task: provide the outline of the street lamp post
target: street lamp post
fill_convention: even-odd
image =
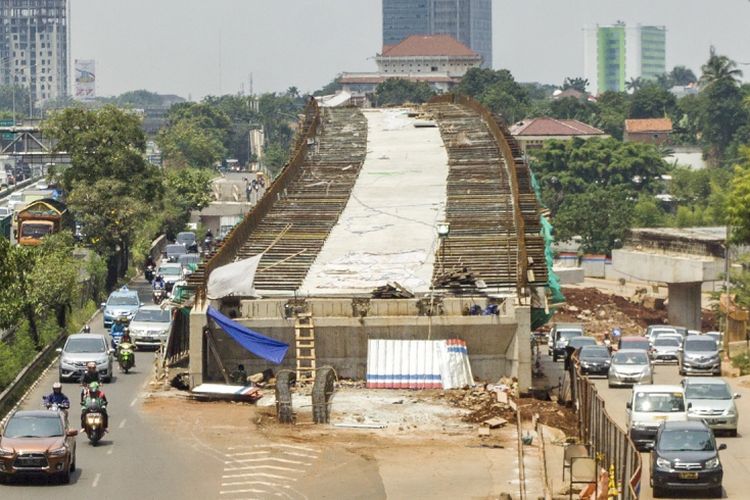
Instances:
[[[441,242],[441,274],[445,274],[445,248],[447,244],[447,239],[450,232],[450,224],[444,221],[442,222],[438,222],[437,227],[437,233],[439,238]]]

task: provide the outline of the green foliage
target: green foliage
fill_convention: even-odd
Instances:
[[[740,151],[743,156],[741,162],[734,167],[735,173],[727,200],[727,214],[729,223],[732,227],[731,238],[734,243],[741,244],[746,244],[750,243],[750,146],[744,146]]]
[[[339,83],[338,78],[336,78],[321,88],[312,93],[313,96],[321,96],[334,94],[342,88],[342,85]]]
[[[731,360],[732,362],[732,366],[740,370],[740,375],[742,376],[750,374],[750,353],[747,351],[742,352],[742,353],[732,356]]]
[[[125,92],[116,97],[111,99],[112,103],[122,107],[145,108],[156,108],[163,107],[175,100],[175,96],[167,96],[143,89]]]
[[[72,167],[63,171],[60,179],[65,190],[71,192],[79,182],[92,185],[101,179],[110,179],[122,182],[127,187],[126,192],[139,199],[144,200],[159,196],[158,170],[145,161],[145,137],[140,125],[140,120],[136,115],[111,106],[107,106],[98,110],[87,110],[80,108],[68,108],[55,113],[43,125],[44,134],[56,140],[56,151],[67,151],[71,159]],[[135,178],[139,182],[131,182]]]
[[[615,139],[622,139],[624,132],[624,121],[629,116],[630,108],[630,96],[623,92],[606,91],[598,96],[596,105],[597,111],[594,119],[593,124],[604,131]]]
[[[668,215],[662,208],[654,197],[649,195],[642,195],[633,208],[633,212],[632,227],[662,227],[668,225]]]
[[[160,131],[157,138],[165,163],[169,167],[204,167],[209,168],[215,163],[226,157],[226,150],[223,145],[221,132],[216,129],[200,127],[198,119],[181,119],[172,125]]]
[[[698,80],[696,76],[692,70],[684,66],[677,65],[673,68],[668,75],[669,86],[686,86],[692,83],[696,83]]]
[[[397,78],[390,78],[377,85],[375,92],[375,100],[376,106],[380,106],[399,105],[407,103],[423,103],[429,100],[435,93],[426,82],[413,82],[408,80]]]
[[[557,240],[562,241],[569,241],[575,236],[581,236],[581,250],[586,253],[600,253],[609,254],[623,239],[627,230],[631,226],[632,218],[632,211],[627,208],[631,202],[628,190],[621,186],[609,187],[591,185],[585,191],[567,196],[564,203],[560,208],[553,221]]]
[[[527,90],[520,84],[516,82],[512,74],[507,69],[495,70],[480,68],[472,68],[466,73],[457,87],[456,92],[470,96],[476,99],[493,112],[501,114],[508,123],[513,123],[525,117],[531,104]]]
[[[553,214],[559,209],[567,196],[582,193],[593,185],[604,187],[622,187],[636,197],[640,192],[654,194],[661,185],[660,176],[667,172],[667,166],[654,146],[637,143],[621,143],[613,138],[584,140],[578,139],[564,142],[558,141],[549,141],[540,149],[533,152],[533,168],[543,189],[542,194],[545,204],[550,207]]]
[[[570,78],[572,77],[566,77],[563,83],[562,90],[566,90],[571,88],[579,91],[585,93],[589,84],[589,80],[581,77]]]
[[[16,118],[20,119],[28,115],[29,105],[29,92],[27,88],[16,85],[2,85],[0,88],[0,111],[8,113],[7,117],[11,119],[14,108],[16,112]]]
[[[673,115],[676,109],[676,99],[672,93],[653,82],[646,82],[639,87],[632,95],[629,114],[629,118],[657,118]]]
[[[278,144],[273,144],[266,147],[264,162],[266,166],[274,176],[278,173],[288,160],[289,156],[289,152]]]
[[[588,123],[592,123],[596,109],[595,105],[587,100],[583,100],[570,96],[552,100],[549,105],[549,116],[561,119],[573,119]]]

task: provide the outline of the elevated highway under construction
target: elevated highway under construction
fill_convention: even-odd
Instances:
[[[380,109],[322,108],[312,99],[305,110],[297,142],[290,160],[256,206],[230,234],[209,260],[189,279],[196,292],[189,323],[189,369],[191,386],[221,378],[240,363],[253,373],[269,367],[267,362],[253,357],[205,318],[209,305],[251,329],[291,345],[282,367],[303,372],[328,364],[342,377],[366,377],[368,340],[437,340],[458,338],[465,341],[473,375],[491,381],[505,375],[517,376],[522,389],[531,386],[530,336],[532,307],[545,309],[544,291],[548,276],[540,224],[540,208],[531,185],[531,174],[520,150],[501,120],[467,97],[445,95],[420,106]],[[216,290],[210,275],[228,264],[248,261],[254,263],[234,278],[240,288]]]

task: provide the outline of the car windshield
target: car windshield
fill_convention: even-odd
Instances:
[[[112,295],[108,301],[108,305],[113,306],[135,306],[139,305],[138,298],[132,295]]]
[[[183,245],[179,244],[175,245],[168,245],[166,248],[166,253],[170,255],[184,254],[188,252],[187,251]]]
[[[651,336],[653,337],[657,337],[661,335],[669,334],[676,335],[678,334],[676,330],[672,329],[656,329],[652,331]]]
[[[580,359],[596,359],[609,358],[609,352],[606,347],[598,346],[585,346],[581,351],[580,355]]]
[[[660,346],[679,347],[680,343],[678,339],[671,337],[663,337],[657,338],[654,342],[654,346]]]
[[[659,449],[665,451],[715,451],[714,441],[711,437],[711,433],[703,430],[685,429],[680,430],[670,430],[662,432],[658,445]]]
[[[733,398],[726,384],[709,384],[691,383],[686,385],[685,392],[686,398],[691,399],[723,400],[728,400]]]
[[[634,349],[641,349],[648,350],[650,346],[648,340],[629,340],[621,342],[621,348]]]
[[[683,394],[679,392],[637,392],[635,396],[634,410],[638,412],[657,412],[661,413],[684,412],[685,408]]]
[[[200,256],[193,254],[186,254],[188,255],[183,255],[179,257],[179,262],[182,264],[198,264],[200,261]]]
[[[53,416],[20,416],[16,415],[10,419],[5,429],[4,437],[9,438],[40,438],[57,437],[63,435],[63,428],[61,420],[57,415]]]
[[[38,238],[46,235],[52,232],[53,228],[52,224],[42,224],[22,223],[21,236],[26,237]]]
[[[176,238],[178,242],[188,242],[193,243],[196,239],[196,238],[195,234],[188,232],[186,233],[179,233]]]
[[[618,364],[637,365],[644,365],[649,363],[648,359],[645,353],[640,352],[630,353],[625,353],[619,352],[615,353],[612,359],[614,363]]]
[[[142,322],[165,322],[165,323],[170,321],[170,312],[166,310],[148,310],[140,309],[136,314],[133,321]]]
[[[81,339],[70,338],[67,343],[65,348],[65,352],[70,353],[98,353],[105,352],[105,343],[103,339],[91,338],[79,338]]]
[[[159,273],[165,275],[176,276],[180,274],[181,272],[181,268],[179,267],[165,267],[159,269]]]
[[[558,339],[562,341],[563,340],[568,341],[574,337],[578,337],[582,335],[582,332],[578,330],[564,330],[562,331],[558,331]]]
[[[695,339],[686,341],[685,346],[685,351],[709,352],[717,350],[716,342],[712,339]]]

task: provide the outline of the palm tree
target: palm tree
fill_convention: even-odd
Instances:
[[[636,78],[632,78],[627,82],[626,83],[626,87],[628,91],[634,92],[640,90],[643,86],[644,82],[642,78],[640,77],[634,77]]]
[[[714,46],[710,46],[710,56],[707,62],[701,67],[702,73],[700,80],[701,85],[705,88],[716,82],[729,82],[733,85],[738,85],[743,73],[737,66],[736,62],[723,55],[718,55]]]

